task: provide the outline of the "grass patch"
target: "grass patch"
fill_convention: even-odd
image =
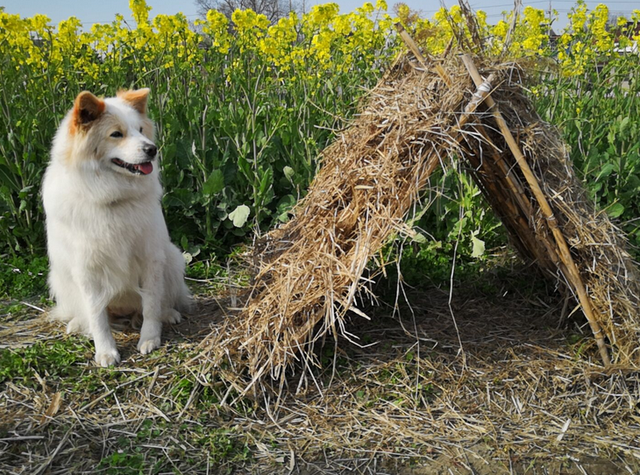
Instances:
[[[47,342],[38,342],[30,346],[15,349],[9,348],[0,350],[0,384],[10,382],[28,387],[36,387],[40,385],[36,376],[41,378],[46,377],[48,381],[59,381],[68,379],[72,383],[79,374],[84,371],[84,366],[79,366],[86,362],[88,353],[92,351],[92,344],[86,339],[71,337],[61,341]]]
[[[21,257],[9,257],[5,255],[0,263],[0,300],[7,299],[19,300],[33,297],[34,296],[41,296],[39,301],[46,301],[46,278],[48,270],[48,258],[41,256],[35,257],[31,256],[27,258]]]

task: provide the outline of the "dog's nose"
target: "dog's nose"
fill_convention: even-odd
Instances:
[[[143,152],[151,158],[153,158],[156,156],[157,152],[157,148],[158,147],[153,144],[145,144],[143,147]]]

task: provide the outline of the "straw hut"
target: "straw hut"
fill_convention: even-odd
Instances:
[[[603,365],[638,361],[640,283],[624,237],[604,213],[594,208],[574,170],[558,131],[540,119],[522,87],[527,80],[527,70],[515,63],[447,52],[439,58],[425,59],[406,32],[399,29],[411,52],[401,55],[369,95],[360,115],[322,153],[320,170],[303,200],[296,206],[292,220],[263,237],[255,246],[255,279],[245,307],[205,341],[205,353],[216,368],[231,367],[235,373],[248,369],[247,389],[257,382],[274,381],[284,387],[288,370],[299,365],[308,369],[315,364],[313,344],[327,335],[350,337],[344,320],[349,313],[368,319],[359,302],[368,295],[371,276],[364,272],[391,237],[407,232],[405,221],[436,168],[449,166],[453,157],[467,162],[469,172],[508,231],[511,241],[522,257],[562,284],[588,319]]]

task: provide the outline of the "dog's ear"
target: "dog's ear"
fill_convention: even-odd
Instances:
[[[72,130],[76,130],[78,128],[86,128],[91,125],[91,123],[98,119],[105,109],[105,102],[87,91],[82,91],[76,98],[74,104],[73,113]]]
[[[141,114],[146,115],[147,108],[147,104],[148,96],[150,91],[149,87],[136,90],[122,90],[117,93],[117,97],[121,99],[130,105]]]

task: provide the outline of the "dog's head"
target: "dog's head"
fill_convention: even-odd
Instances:
[[[157,148],[153,141],[154,137],[154,124],[147,116],[147,102],[149,89],[119,91],[115,98],[101,99],[86,91],[79,94],[76,98],[72,109],[61,127],[62,137],[60,141],[64,142],[66,149],[63,153],[63,160],[80,166],[87,165],[91,168],[128,176],[142,177],[152,174],[157,167]]]

